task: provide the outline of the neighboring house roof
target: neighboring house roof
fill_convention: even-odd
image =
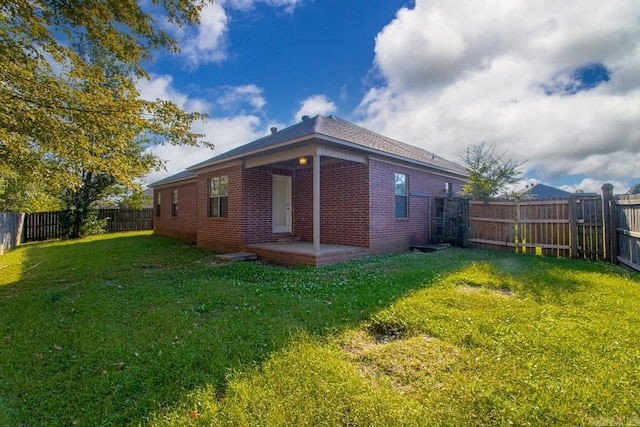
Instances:
[[[301,122],[231,150],[188,168],[187,170],[192,171],[229,160],[243,158],[272,148],[285,146],[307,140],[318,139],[353,148],[412,161],[430,167],[454,173],[463,176],[468,176],[468,171],[464,167],[425,150],[384,136],[334,116],[327,116],[318,115],[312,118],[305,116]]]
[[[569,196],[573,194],[569,192],[546,185],[542,184],[537,184],[532,187],[526,190],[523,194],[529,194],[532,198],[537,199],[542,199],[561,198]]]
[[[149,188],[153,188],[176,183],[176,182],[185,181],[196,177],[196,173],[189,171],[183,171],[148,185]]]

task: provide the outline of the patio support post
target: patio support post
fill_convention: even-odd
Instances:
[[[320,156],[316,154],[313,157],[313,252],[316,254],[320,252]]]

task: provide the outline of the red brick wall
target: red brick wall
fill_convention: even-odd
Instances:
[[[368,247],[369,240],[368,189],[368,165],[344,161],[322,167],[320,180],[321,186],[321,207],[320,211],[321,221],[321,243],[341,244],[364,247]],[[294,207],[293,224],[293,233],[303,241],[313,241],[313,179],[311,167],[295,171],[293,182],[293,203]]]
[[[153,201],[154,215],[153,229],[156,234],[182,239],[191,242],[195,242],[197,235],[197,214],[196,210],[197,198],[197,194],[196,181],[186,183],[178,183],[172,186],[154,189]],[[177,216],[172,216],[173,191],[178,189],[178,201]],[[157,201],[158,193],[161,193],[161,215],[157,217]]]
[[[243,181],[242,166],[236,166],[198,175],[197,184],[198,191],[197,204],[198,221],[197,232],[197,246],[221,252],[230,252],[240,250],[242,246],[242,210],[243,202],[242,197]],[[209,218],[209,178],[217,176],[228,176],[228,218]]]
[[[368,191],[369,183],[368,165],[354,162],[343,162],[324,166],[321,171],[321,242],[326,243],[340,244],[363,247],[369,247],[369,195]]]
[[[371,197],[369,206],[371,211],[370,232],[371,237],[370,248],[372,253],[378,253],[405,250],[413,245],[429,243],[431,239],[432,223],[434,212],[433,197],[440,197],[444,195],[445,182],[452,182],[454,194],[462,188],[463,182],[460,180],[386,163],[371,159],[369,173]],[[395,173],[405,173],[408,178],[409,204],[408,218],[395,218]]]
[[[292,180],[292,198],[293,212],[292,216],[293,228],[293,234],[302,241],[313,242],[313,178],[312,167],[303,169],[299,169],[294,172]]]
[[[272,242],[272,186],[274,170],[270,168],[262,168],[246,169],[243,173],[243,203],[245,216],[243,220],[244,244]],[[284,174],[283,171],[276,170],[277,174]]]

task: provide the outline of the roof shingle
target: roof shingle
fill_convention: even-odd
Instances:
[[[283,143],[305,137],[324,136],[363,147],[364,149],[377,151],[381,154],[388,154],[401,157],[427,165],[448,170],[455,173],[466,175],[467,171],[463,166],[445,159],[431,152],[384,136],[334,116],[327,116],[318,115],[264,137],[243,145],[188,168],[192,171],[208,165],[217,163],[221,161],[242,156]]]

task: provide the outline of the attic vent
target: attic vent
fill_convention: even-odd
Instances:
[[[303,115],[302,118],[303,123],[305,121],[307,121],[311,118],[307,115]]]
[[[273,134],[277,133],[278,130],[277,127],[271,127],[270,130],[271,134],[273,135]]]

